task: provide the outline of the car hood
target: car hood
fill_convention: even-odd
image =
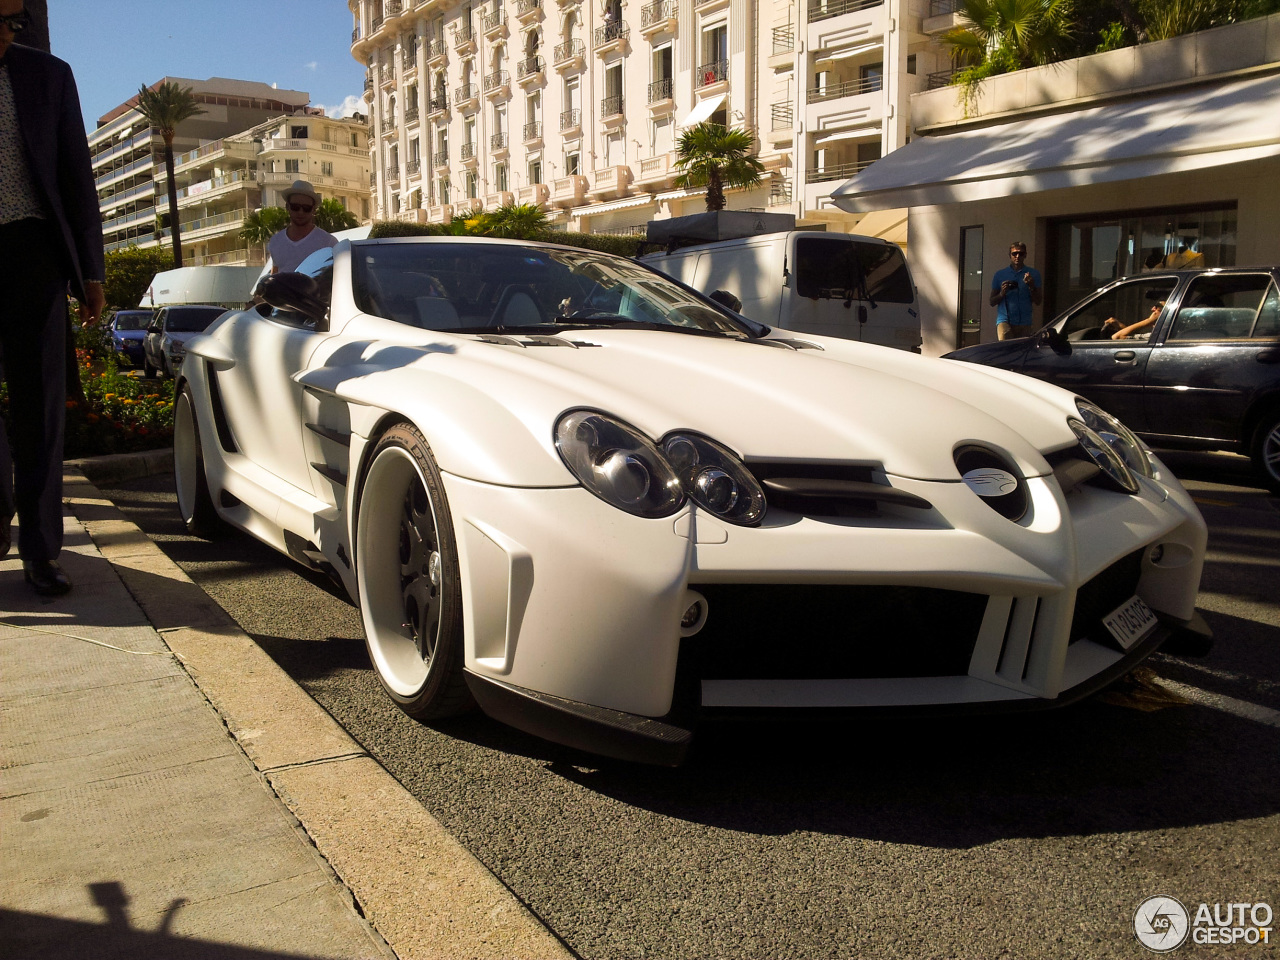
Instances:
[[[145,339],[147,331],[143,330],[113,330],[112,335],[117,339],[124,341],[141,341]]]
[[[803,338],[818,350],[668,332],[588,329],[553,338],[509,338],[449,337],[448,344],[412,348],[375,342],[366,346],[358,363],[319,368],[299,379],[364,404],[413,408],[415,395],[451,389],[456,409],[478,421],[503,413],[518,419],[534,442],[562,469],[551,436],[556,419],[569,408],[589,407],[624,419],[655,439],[675,429],[695,430],[720,441],[748,460],[828,461],[880,465],[890,474],[921,479],[959,480],[952,454],[958,444],[976,440],[1008,453],[1028,476],[1050,471],[1041,453],[1077,443],[1066,419],[1075,413],[1073,395],[1050,385],[996,369],[927,358],[897,350],[817,337]],[[531,464],[525,483],[546,474]],[[435,381],[427,391],[422,374]]]

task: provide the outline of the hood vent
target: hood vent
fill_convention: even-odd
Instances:
[[[508,346],[515,346],[523,348],[534,347],[568,347],[574,349],[585,347],[597,347],[601,344],[579,341],[573,341],[563,337],[552,335],[526,335],[520,338],[498,334],[478,334],[475,339],[483,342]]]
[[[933,509],[929,501],[874,479],[877,473],[883,476],[883,472],[876,467],[839,464],[748,462],[747,467],[765,489],[769,506],[810,517],[835,517],[862,516],[877,512],[882,505],[926,510]]]

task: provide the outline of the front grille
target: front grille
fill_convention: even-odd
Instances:
[[[1102,622],[1102,618],[1111,613],[1136,594],[1141,572],[1143,550],[1139,549],[1120,559],[1079,588],[1074,609],[1069,642],[1073,643],[1085,638],[1104,645],[1119,647]]]
[[[707,625],[685,644],[700,679],[848,679],[966,675],[988,600],[985,595],[930,588],[900,586],[693,584],[708,599]]]

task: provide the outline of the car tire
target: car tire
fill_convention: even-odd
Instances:
[[[175,485],[179,511],[186,529],[195,536],[210,539],[222,531],[224,525],[217,513],[208,486],[197,417],[190,385],[184,384],[174,404],[174,463]]]
[[[420,720],[438,719],[466,712],[474,705],[463,676],[463,618],[459,563],[452,521],[439,470],[423,435],[411,425],[401,423],[384,433],[372,452],[357,496],[355,546],[357,592],[369,655],[383,688],[406,714]]]
[[[1273,409],[1264,414],[1255,430],[1251,447],[1251,454],[1255,468],[1261,480],[1273,494],[1280,495],[1280,409]]]
[[[155,378],[157,374],[156,368],[152,366],[148,358],[144,356],[143,363],[143,376],[148,379]]]

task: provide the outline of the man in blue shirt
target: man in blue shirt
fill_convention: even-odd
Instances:
[[[1033,322],[1032,314],[1033,306],[1042,303],[1042,282],[1040,273],[1034,268],[1026,265],[1026,243],[1018,242],[1010,246],[1010,265],[995,272],[992,278],[990,304],[997,307],[997,331],[999,340],[1030,336]]]

